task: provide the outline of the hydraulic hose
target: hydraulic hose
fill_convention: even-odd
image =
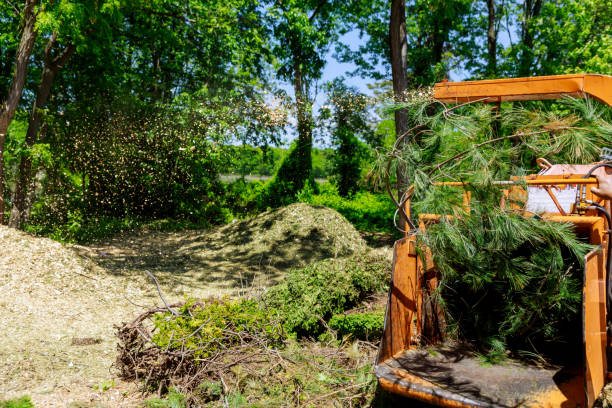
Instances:
[[[612,163],[608,162],[604,163],[601,163],[594,166],[583,176],[583,178],[587,178],[591,177],[591,176],[594,171],[595,170],[602,167],[607,167],[612,168]]]

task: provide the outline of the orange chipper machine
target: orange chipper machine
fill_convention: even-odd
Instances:
[[[612,372],[608,371],[608,353],[612,348],[612,336],[608,336],[609,319],[607,315],[612,302],[610,202],[599,197],[590,190],[598,185],[594,174],[608,174],[612,177],[611,151],[604,149],[604,162],[587,165],[554,165],[541,158],[537,162],[542,168],[541,172],[526,177],[526,190],[510,181],[499,183],[506,196],[520,191],[527,198],[525,210],[538,213],[548,221],[574,223],[576,233],[598,247],[586,255],[583,282],[582,323],[583,347],[580,365],[569,367],[541,367],[513,361],[498,365],[483,365],[469,352],[450,349],[443,340],[427,349],[417,346],[429,312],[424,304],[424,293],[436,287],[439,278],[434,267],[427,270],[417,254],[416,236],[410,233],[395,243],[392,279],[385,319],[383,338],[380,345],[375,368],[380,384],[384,389],[410,398],[445,407],[591,407],[606,383],[612,380]],[[612,106],[612,77],[592,74],[568,75],[461,82],[456,83],[446,82],[436,84],[434,97],[443,103],[490,102],[556,99],[566,94],[575,97],[591,97]],[[422,229],[440,218],[435,214],[420,214],[417,226]],[[407,197],[403,208],[409,218],[410,201]],[[469,194],[464,193],[464,203],[469,207]],[[444,183],[457,186],[461,183]]]

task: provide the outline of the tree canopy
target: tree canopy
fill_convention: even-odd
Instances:
[[[336,180],[352,180],[341,193],[354,190],[357,179],[366,173],[353,147],[380,145],[383,140],[406,131],[411,125],[400,109],[392,120],[382,106],[400,102],[406,92],[448,77],[473,79],[582,72],[610,73],[612,65],[612,0],[463,0],[441,1],[407,0],[284,0],[280,1],[258,0],[13,0],[0,4],[0,158],[0,222],[10,213],[11,225],[18,227],[29,223],[30,215],[57,214],[65,221],[70,213],[122,216],[126,214],[186,216],[194,213],[195,203],[211,200],[221,206],[222,193],[217,191],[217,177],[240,150],[223,148],[237,143],[261,147],[263,161],[270,146],[278,146],[295,134],[296,140],[265,191],[273,197],[262,201],[270,204],[294,201],[306,184],[313,182],[312,146],[319,142],[336,149],[335,158],[344,157],[331,171]],[[316,100],[325,90],[323,74],[332,54],[339,61],[355,64],[353,75],[394,84],[394,99],[362,96],[336,79],[327,113]],[[177,192],[174,204],[143,211],[144,202],[157,202],[169,190]],[[345,34],[361,35],[360,43],[347,43]],[[381,120],[378,133],[368,131],[377,118]],[[184,195],[192,204],[179,203]]]

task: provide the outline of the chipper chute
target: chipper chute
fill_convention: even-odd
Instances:
[[[427,248],[418,248],[416,234],[411,232],[395,243],[392,279],[385,319],[384,333],[376,363],[376,372],[381,386],[389,391],[432,404],[448,407],[591,407],[604,386],[612,377],[608,371],[608,351],[610,347],[607,311],[610,289],[609,228],[610,202],[594,194],[590,189],[597,186],[596,173],[612,175],[612,165],[605,163],[586,165],[553,165],[540,158],[541,171],[519,182],[512,180],[498,182],[505,195],[518,193],[526,196],[526,207],[519,210],[555,222],[572,223],[577,233],[596,248],[585,256],[582,297],[582,325],[574,329],[582,333],[582,354],[573,359],[574,363],[563,366],[532,365],[515,360],[502,364],[484,365],[472,352],[442,338],[436,340],[426,348],[418,346],[425,324],[424,320],[441,311],[428,309],[423,297],[438,285],[439,276],[430,262],[424,262],[419,254],[427,253]],[[578,97],[589,96],[612,106],[612,77],[584,74],[452,83],[446,82],[436,84],[434,98],[444,103],[493,102],[552,99],[567,95]],[[440,220],[438,214],[419,214],[418,221],[411,223],[421,231]],[[409,218],[410,202],[407,196],[400,204]],[[469,207],[471,197],[464,193],[464,204]],[[460,181],[440,184],[461,187]],[[510,205],[502,201],[501,206]]]

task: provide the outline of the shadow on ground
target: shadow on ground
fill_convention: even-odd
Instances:
[[[175,232],[146,231],[135,234],[125,234],[91,247],[88,256],[99,266],[116,275],[125,276],[144,275],[146,270],[152,272],[165,287],[182,292],[181,288],[188,288],[191,295],[217,295],[230,294],[256,287],[268,286],[277,282],[291,268],[302,267],[312,262],[332,257],[351,255],[365,250],[366,244],[360,235],[348,221],[331,209],[299,203],[273,211],[269,211],[249,220],[237,221],[217,229],[205,231],[198,230]],[[207,293],[192,293],[198,289]]]

